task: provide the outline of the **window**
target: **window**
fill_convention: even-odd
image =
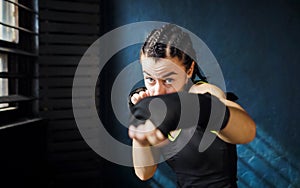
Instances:
[[[0,121],[0,126],[35,118],[38,113],[38,109],[37,99],[38,101],[37,72],[38,32],[38,21],[37,0],[0,0]]]
[[[7,96],[8,96],[8,82],[7,78],[0,78],[0,97]],[[7,58],[6,54],[0,54],[0,73],[7,73],[8,69],[7,71]],[[4,108],[9,106],[8,103],[4,103],[0,104],[0,110]]]
[[[0,26],[0,39],[6,41],[18,43],[18,36],[19,34],[18,29],[15,28],[18,27],[18,6],[12,3],[16,3],[19,1],[15,0],[11,0],[10,2],[1,0],[0,3],[0,22],[2,23]]]

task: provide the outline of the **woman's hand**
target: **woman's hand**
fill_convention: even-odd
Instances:
[[[160,130],[156,128],[152,121],[148,120],[144,122],[146,123],[136,126],[131,125],[129,128],[129,133],[128,131],[129,136],[131,139],[135,139],[140,144],[146,146],[152,145],[156,145],[161,143],[167,139],[165,137]],[[150,96],[150,92],[147,90],[143,91],[138,92],[140,93],[136,93],[131,97],[131,101],[134,105],[137,103],[142,99],[146,97]]]
[[[146,91],[141,91],[138,93],[133,94],[132,98],[131,96],[131,101],[134,105],[139,101],[144,98],[150,96],[150,94],[148,90],[144,90]]]
[[[164,144],[167,140],[167,139],[162,133],[159,129],[157,129],[155,125],[149,120],[146,120],[145,124],[142,124],[136,127],[131,125],[129,128],[129,132],[128,133],[130,138],[133,139],[134,139],[142,145],[147,146],[153,145]]]

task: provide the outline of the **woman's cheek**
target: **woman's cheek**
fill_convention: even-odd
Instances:
[[[148,91],[150,96],[153,96],[154,95],[154,91],[152,87],[146,85],[146,87]]]
[[[176,89],[172,86],[170,86],[167,91],[168,95],[169,94],[176,92]]]
[[[184,84],[180,83],[177,82],[175,83],[171,86],[172,92],[179,92],[181,89],[183,85]]]

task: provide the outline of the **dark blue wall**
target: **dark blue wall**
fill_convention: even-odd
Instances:
[[[151,20],[155,21],[172,22],[189,30],[194,33],[204,41],[216,57],[222,69],[225,79],[227,90],[235,92],[240,98],[238,102],[244,107],[257,123],[257,137],[251,144],[238,146],[239,160],[238,167],[239,187],[293,187],[300,186],[300,174],[299,165],[300,151],[299,147],[300,143],[298,136],[300,131],[299,120],[299,87],[298,82],[300,77],[298,71],[300,67],[300,36],[300,1],[295,0],[277,1],[209,1],[192,0],[188,1],[162,0],[143,1],[139,0],[114,0],[107,3],[107,14],[104,22],[106,31],[130,23]],[[164,175],[156,175],[152,181],[146,182],[155,187],[157,182]],[[129,58],[128,63],[133,62],[132,52],[124,56]],[[138,54],[133,57],[137,58]]]

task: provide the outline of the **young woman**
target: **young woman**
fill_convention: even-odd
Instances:
[[[138,90],[130,96],[130,102],[132,107],[136,106],[146,99],[157,96],[164,99],[173,97],[172,94],[183,91],[187,91],[192,94],[197,94],[201,99],[205,101],[208,93],[226,107],[226,121],[224,120],[221,130],[211,132],[218,136],[209,147],[203,152],[198,152],[198,146],[206,128],[203,124],[198,126],[185,146],[179,150],[177,149],[181,139],[187,136],[188,131],[177,129],[168,132],[164,129],[157,128],[154,121],[145,117],[143,121],[129,127],[129,135],[133,142],[133,158],[135,173],[142,180],[147,180],[153,176],[157,167],[157,157],[151,148],[154,146],[163,147],[163,143],[169,143],[167,149],[162,149],[159,154],[167,159],[167,162],[177,175],[177,181],[178,187],[236,187],[237,163],[236,149],[235,144],[244,144],[254,140],[256,129],[255,123],[243,108],[236,103],[227,99],[225,93],[215,85],[209,84],[201,73],[195,61],[195,54],[190,37],[178,27],[172,24],[168,24],[160,28],[152,31],[146,40],[141,50],[140,59],[144,76],[145,88]],[[173,119],[177,116],[170,114],[168,122],[174,123]],[[193,80],[194,84],[190,87],[189,80]],[[137,108],[144,108],[144,104]],[[203,119],[203,112],[199,119]],[[140,116],[144,116],[141,112]],[[173,152],[171,156],[168,155]]]

